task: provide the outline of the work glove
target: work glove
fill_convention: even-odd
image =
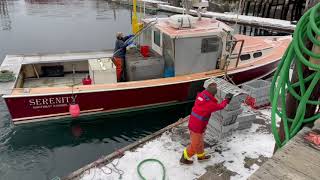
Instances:
[[[229,100],[227,101],[230,102],[232,100],[233,96],[233,94],[229,93],[227,95],[226,93],[225,99]]]
[[[128,39],[134,37],[136,35],[131,34],[127,36]]]
[[[129,35],[125,37],[126,41],[126,46],[130,45],[134,42],[131,38],[135,36],[136,35],[130,34],[132,35]]]

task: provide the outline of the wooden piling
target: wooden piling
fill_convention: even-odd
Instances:
[[[280,0],[277,0],[276,3],[274,10],[274,12],[272,17],[273,17],[274,19],[276,14],[279,1]]]

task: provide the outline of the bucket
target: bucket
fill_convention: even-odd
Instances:
[[[170,67],[166,67],[168,68],[165,68],[164,73],[164,77],[174,77],[175,76],[174,72],[174,68]]]
[[[141,45],[143,46],[140,46],[140,51],[143,57],[149,57],[149,46],[145,45]]]

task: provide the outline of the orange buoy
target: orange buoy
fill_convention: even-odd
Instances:
[[[80,114],[80,108],[78,104],[70,104],[69,107],[69,112],[72,118],[77,118]]]

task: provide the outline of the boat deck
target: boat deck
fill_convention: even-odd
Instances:
[[[47,77],[33,78],[29,78],[24,80],[23,88],[28,88],[47,87],[70,87],[75,84],[80,84],[82,83],[82,79],[89,73],[78,73],[74,74],[65,74],[64,77]]]
[[[16,80],[10,82],[0,83],[0,96],[2,95],[6,95],[11,94],[17,82],[18,76],[21,70],[22,66],[22,65],[29,64],[49,63],[58,62],[66,62],[84,60],[97,58],[112,57],[113,53],[113,50],[106,50],[108,51],[90,52],[67,53],[55,54],[43,54],[21,55],[7,55],[2,63],[0,67],[0,71],[3,70],[8,70],[13,72],[15,76]]]

